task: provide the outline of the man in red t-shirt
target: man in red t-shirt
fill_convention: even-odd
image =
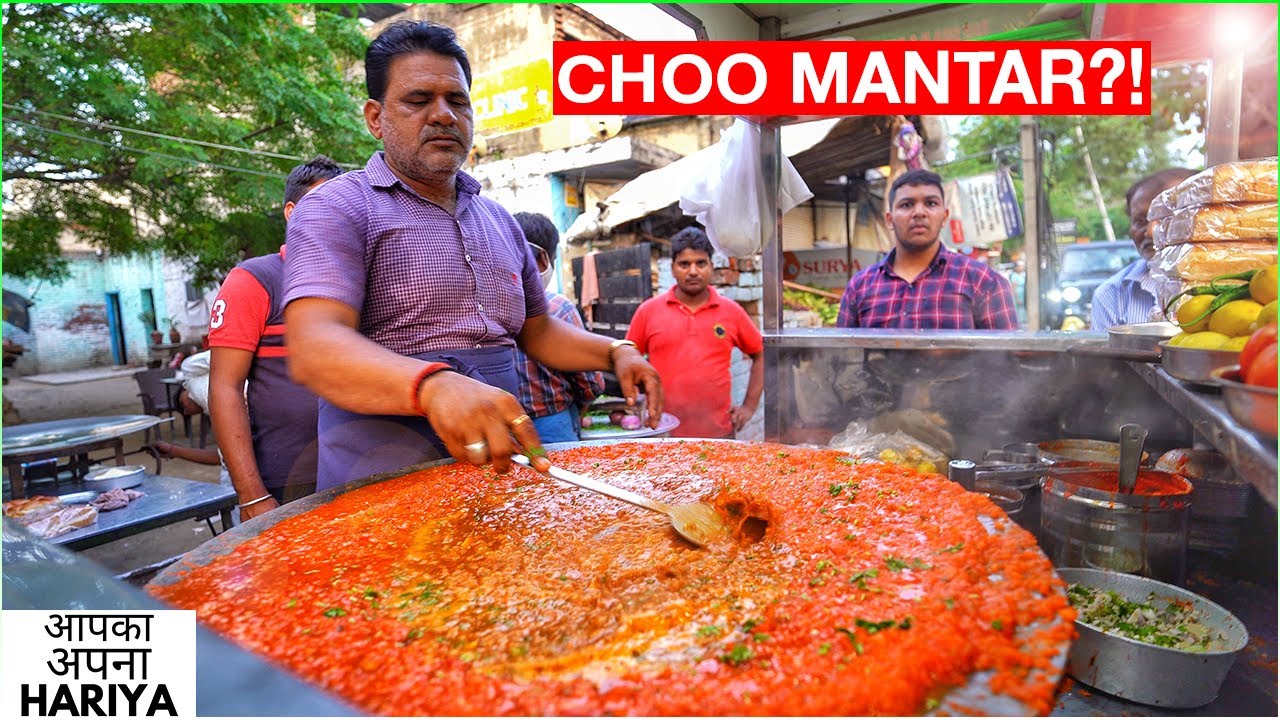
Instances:
[[[672,270],[676,283],[672,290],[643,302],[632,319],[627,335],[648,358],[661,377],[667,409],[681,421],[671,436],[683,437],[730,438],[748,422],[757,409],[763,389],[763,341],[755,324],[739,304],[721,297],[711,285],[713,247],[703,230],[692,226],[675,234],[671,240]],[[732,406],[730,365],[734,346],[752,359],[750,377],[742,405]]]
[[[283,278],[285,246],[280,252],[244,261],[230,272],[220,288],[211,313],[209,343],[211,350],[209,384],[210,415],[217,441],[238,496],[242,522],[316,491],[318,399],[316,395],[288,377],[283,314]],[[286,223],[300,198],[342,172],[337,163],[322,155],[294,168],[286,182],[283,211]]]

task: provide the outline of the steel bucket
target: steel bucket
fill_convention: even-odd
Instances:
[[[1139,477],[1160,476],[1180,486],[1180,492],[1162,495],[1127,494],[1097,489],[1092,475],[1055,477],[1051,472],[1042,478],[1040,545],[1056,568],[1087,567],[1137,574],[1180,585],[1184,582],[1192,485],[1184,478],[1177,474],[1142,471]],[[1099,470],[1099,478],[1116,476],[1116,470]]]

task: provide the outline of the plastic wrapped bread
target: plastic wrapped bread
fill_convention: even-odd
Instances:
[[[1176,186],[1165,190],[1154,198],[1148,208],[1147,219],[1153,223],[1173,215],[1177,201]]]
[[[1277,202],[1277,159],[1273,157],[1264,159],[1230,162],[1211,167],[1185,180],[1175,188],[1176,201],[1172,207],[1179,209],[1192,206],[1239,202]]]
[[[1208,243],[1241,240],[1268,240],[1274,243],[1277,236],[1277,202],[1263,202],[1259,203],[1232,203],[1188,206],[1177,210],[1169,217],[1155,221],[1152,229],[1154,246],[1158,249],[1173,245],[1192,243]]]
[[[1156,297],[1162,305],[1179,293],[1192,287],[1209,284],[1213,279],[1223,275],[1264,268],[1277,262],[1277,245],[1271,242],[1225,241],[1223,242],[1178,244],[1161,248],[1148,263],[1149,271],[1156,284]]]

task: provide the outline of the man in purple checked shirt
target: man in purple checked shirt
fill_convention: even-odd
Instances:
[[[885,221],[895,234],[895,248],[882,260],[861,271],[850,280],[841,301],[836,327],[854,328],[1015,330],[1019,327],[1011,285],[990,266],[944,248],[938,237],[949,216],[939,175],[919,168],[902,174],[891,186]]]
[[[512,453],[525,452],[541,470],[549,467],[537,431],[516,398],[515,346],[548,367],[566,371],[614,370],[630,403],[644,388],[652,426],[661,418],[662,394],[658,375],[632,344],[588,333],[549,316],[538,269],[518,225],[503,207],[479,195],[480,184],[460,169],[471,147],[474,121],[470,97],[471,71],[467,56],[450,28],[427,22],[407,21],[390,25],[366,51],[366,126],[384,145],[363,168],[327,182],[298,202],[287,231],[285,314],[291,375],[320,395],[318,490],[448,455],[506,472]]]

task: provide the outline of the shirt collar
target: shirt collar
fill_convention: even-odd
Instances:
[[[951,253],[940,241],[937,252],[921,277],[945,266],[948,260],[947,256]],[[880,263],[882,272],[887,276],[896,277],[893,273],[893,265],[896,258],[896,253],[897,249],[896,245]]]
[[[1122,270],[1121,280],[1125,282],[1140,282],[1149,275],[1147,261],[1140,257]]]
[[[699,309],[706,307],[713,307],[718,305],[720,301],[720,295],[713,286],[708,286],[708,300]],[[677,287],[673,285],[666,293],[667,296],[665,301],[669,304],[678,304],[683,305],[675,295]]]
[[[388,188],[398,184],[403,184],[386,163],[384,151],[380,150],[372,155],[365,168],[366,174],[372,187]],[[456,175],[456,188],[459,194],[477,195],[481,187],[480,183],[464,171],[459,170]]]

